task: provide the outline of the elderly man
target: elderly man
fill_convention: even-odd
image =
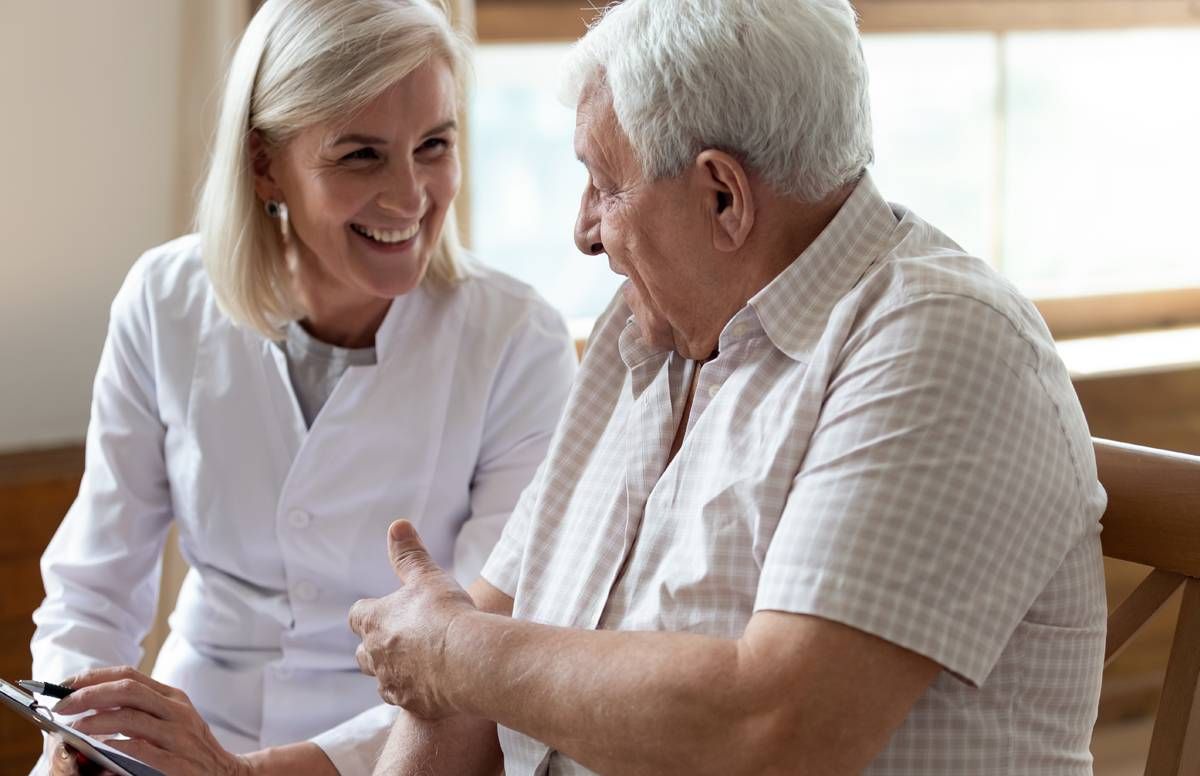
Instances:
[[[864,170],[872,156],[865,68],[852,9],[845,0],[628,0],[608,12],[574,50],[578,154],[590,174],[575,233],[581,251],[607,259],[628,281],[596,327],[573,394],[548,456],[469,597],[431,562],[408,522],[393,524],[389,541],[401,588],[389,598],[360,602],[352,614],[362,668],[378,677],[384,698],[404,708],[377,772],[470,773],[548,774],[1088,774],[1103,651],[1105,610],[1098,521],[1104,507],[1087,426],[1050,336],[1034,308],[983,263],[906,209],[885,202]]]

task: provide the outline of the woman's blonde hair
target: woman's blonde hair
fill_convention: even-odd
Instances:
[[[458,83],[460,100],[469,59],[466,41],[450,26],[444,7],[429,0],[267,0],[249,23],[231,63],[225,85],[213,149],[197,215],[205,266],[221,309],[235,321],[273,339],[280,337],[283,325],[303,315],[294,297],[278,224],[267,213],[255,193],[249,139],[256,131],[269,148],[278,148],[306,127],[352,115],[432,57],[446,61]],[[425,282],[448,285],[458,282],[466,272],[452,205],[432,256]]]

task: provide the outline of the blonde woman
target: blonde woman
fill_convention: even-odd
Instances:
[[[522,490],[544,454],[574,371],[574,354],[560,317],[527,287],[494,271],[466,264],[456,241],[452,204],[460,183],[457,126],[465,50],[441,11],[426,0],[267,0],[248,28],[232,63],[196,234],[153,249],[137,261],[113,305],[110,329],[95,384],[85,475],[79,496],[42,559],[47,598],[35,614],[33,677],[76,687],[59,712],[98,712],[76,723],[85,733],[126,735],[112,745],[170,774],[369,773],[396,710],[380,704],[374,680],[359,673],[347,613],[354,601],[396,590],[385,539],[388,524],[399,515],[414,519],[439,563],[465,582],[474,579]],[[172,520],[190,566],[153,679],[133,671],[157,601],[159,558]],[[51,758],[55,772],[73,772],[73,760],[61,746]]]

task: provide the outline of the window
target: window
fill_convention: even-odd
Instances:
[[[871,73],[877,160],[871,171],[887,197],[907,205],[976,254],[992,262],[1030,296],[1043,299],[1200,287],[1200,240],[1194,236],[1195,188],[1200,178],[1200,101],[1192,96],[1200,66],[1200,27],[1101,29],[958,30],[931,32],[873,32],[864,12],[865,51]],[[533,284],[571,319],[596,316],[618,285],[606,262],[577,253],[571,235],[585,176],[572,151],[573,111],[557,100],[558,63],[568,50],[565,43],[482,43],[478,50],[476,87],[471,103],[472,236],[481,258]],[[481,30],[489,6],[480,4]]]
[[[868,35],[864,44],[871,72],[878,158],[874,172],[885,194],[907,204],[962,243],[967,250],[990,260],[1033,297],[1074,296],[1200,285],[1200,241],[1190,238],[1195,181],[1200,180],[1200,156],[1193,138],[1200,136],[1200,101],[1188,97],[1200,65],[1200,30],[1129,30],[992,34]]]
[[[587,175],[573,151],[574,112],[558,100],[556,74],[567,44],[534,44],[530,45],[484,45],[478,49],[475,62],[476,75],[469,116],[471,222],[472,248],[485,261],[532,284],[570,319],[595,317],[613,296],[621,278],[612,273],[604,259],[582,255],[574,246],[573,229]]]

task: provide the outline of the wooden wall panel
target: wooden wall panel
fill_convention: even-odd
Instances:
[[[1163,329],[1192,324],[1200,320],[1200,288],[1177,289],[1093,296],[1057,298],[1036,300],[1036,305],[1056,339],[1086,337],[1151,329]]]
[[[1113,439],[1200,455],[1200,367],[1166,372],[1121,375],[1076,380],[1076,389],[1088,418],[1093,435]]]
[[[28,646],[34,630],[31,614],[44,596],[38,565],[40,556],[77,493],[83,462],[82,448],[73,447],[52,451],[0,455],[0,536],[0,633],[5,634],[0,646],[0,677],[12,681],[29,677],[31,659]],[[41,736],[32,726],[8,712],[0,715],[0,774],[28,773],[41,750]]]

